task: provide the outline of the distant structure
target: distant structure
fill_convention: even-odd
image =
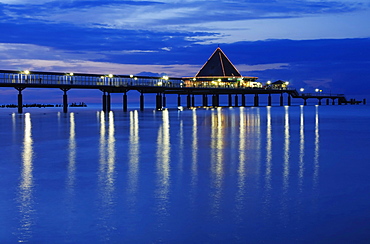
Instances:
[[[194,77],[184,77],[183,79],[186,87],[200,87],[228,88],[239,88],[254,87],[261,88],[262,84],[256,81],[259,77],[243,77],[237,69],[221,49],[219,46],[213,53],[206,63],[202,67]]]

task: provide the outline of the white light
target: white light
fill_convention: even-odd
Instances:
[[[29,70],[25,70],[24,73],[25,74],[27,75],[31,73],[30,72]]]
[[[130,78],[133,78],[133,75],[131,73]]]
[[[315,92],[319,92],[319,89],[315,89]]]
[[[285,82],[286,85],[289,85],[289,82]]]
[[[170,78],[167,76],[163,76],[164,81],[165,80],[168,80]]]
[[[300,88],[300,91],[303,92],[304,90],[304,88]]]
[[[108,77],[111,78],[113,77],[113,74],[109,74]]]
[[[270,85],[271,83],[271,81],[267,81],[267,84]]]
[[[71,73],[68,74],[71,76],[73,76],[75,74],[71,72]]]

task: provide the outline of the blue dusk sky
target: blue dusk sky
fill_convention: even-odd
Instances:
[[[292,86],[298,88],[305,87],[307,92],[319,87],[323,92],[342,93],[366,98],[370,91],[369,79],[370,75],[370,2],[366,0],[248,0],[244,1],[224,0],[180,0],[135,1],[83,0],[0,0],[0,31],[0,69],[74,72],[114,74],[168,75],[174,77],[194,76],[219,45],[243,76],[259,76],[259,81],[264,83],[268,80],[274,81],[279,79],[289,81]],[[17,92],[13,89],[0,88],[0,103],[5,103],[11,96],[15,103]],[[99,91],[70,91],[76,98],[88,98],[92,93],[100,95]],[[31,97],[37,100],[45,91],[34,89]],[[48,92],[60,95],[61,90]]]

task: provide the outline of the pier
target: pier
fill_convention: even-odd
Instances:
[[[18,92],[18,113],[23,113],[23,93],[25,89],[34,88],[53,88],[62,90],[63,113],[68,113],[68,92],[72,89],[96,89],[102,91],[102,111],[111,111],[111,94],[116,93],[122,94],[122,110],[127,112],[128,104],[128,91],[136,91],[140,93],[140,110],[144,110],[145,94],[156,94],[156,109],[159,110],[167,106],[166,94],[177,94],[177,105],[189,108],[198,106],[209,107],[227,106],[232,107],[247,106],[247,101],[252,100],[252,106],[260,106],[260,95],[267,95],[267,105],[272,106],[272,96],[279,96],[279,106],[290,106],[292,98],[297,99],[303,99],[306,106],[308,99],[317,99],[320,106],[325,99],[327,105],[332,104],[358,104],[362,101],[347,100],[343,94],[335,94],[307,93],[299,92],[294,88],[288,87],[288,82],[279,81],[264,85],[256,81],[258,77],[248,77],[242,76],[220,48],[217,48],[195,77],[177,78],[165,76],[161,77],[138,76],[130,75],[98,74],[48,72],[0,70],[0,87],[14,87]],[[220,104],[220,95],[228,95],[227,104]],[[195,96],[199,96],[203,99],[201,104],[195,104]],[[361,102],[366,103],[366,99]]]

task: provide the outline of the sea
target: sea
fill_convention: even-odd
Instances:
[[[171,108],[162,110],[130,108],[127,113],[114,106],[111,112],[102,112],[100,107],[72,108],[65,114],[58,108],[25,108],[23,114],[18,114],[16,109],[0,108],[0,243],[370,243],[370,106],[364,105],[294,105],[290,106],[232,107],[185,109]]]

